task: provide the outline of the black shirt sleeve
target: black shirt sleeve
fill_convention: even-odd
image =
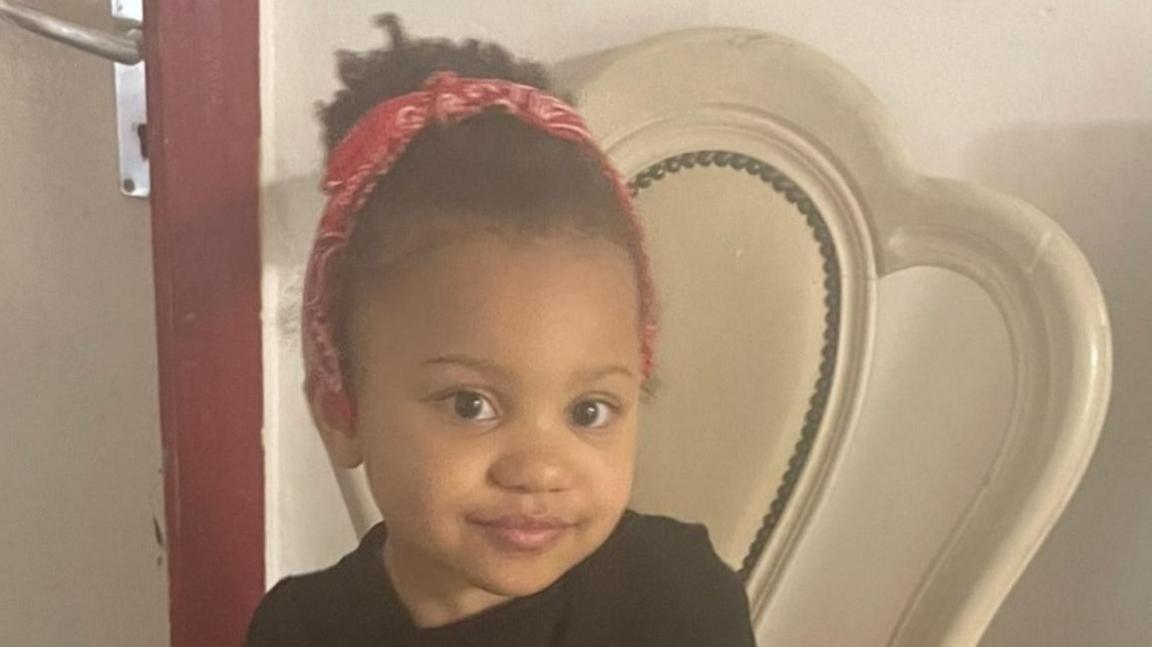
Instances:
[[[650,644],[668,647],[707,645],[715,647],[756,647],[750,619],[749,606],[744,584],[734,571],[716,555],[704,525],[691,524],[682,527],[683,540],[668,542],[670,551],[668,563],[678,566],[655,571],[655,590],[659,600],[648,628],[654,639]]]
[[[571,628],[576,638],[571,644],[624,645],[631,647],[756,647],[744,585],[737,575],[714,551],[705,525],[684,523],[664,516],[629,513],[622,530],[600,554],[584,568],[579,585],[575,587],[574,616]]]
[[[283,579],[267,593],[259,605],[250,623],[244,647],[312,647],[307,637],[308,631],[297,598],[296,583],[292,577]]]

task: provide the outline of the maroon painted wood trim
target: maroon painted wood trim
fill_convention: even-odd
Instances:
[[[152,176],[152,216],[159,366],[160,409],[165,463],[171,647],[228,647],[241,644],[251,614],[264,591],[264,524],[259,213],[259,0],[145,0],[145,23],[149,121],[148,144]]]

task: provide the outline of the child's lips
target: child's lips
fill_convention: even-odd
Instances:
[[[559,517],[546,516],[506,515],[492,518],[469,519],[471,523],[478,527],[485,538],[498,549],[516,552],[532,552],[541,551],[553,545],[575,525]]]

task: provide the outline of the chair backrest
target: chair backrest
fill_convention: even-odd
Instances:
[[[559,65],[555,74],[577,95],[579,108],[632,186],[648,231],[663,312],[658,354],[658,397],[644,410],[633,508],[706,523],[719,554],[746,577],[755,620],[764,624],[799,545],[814,540],[812,519],[830,497],[846,448],[867,440],[858,421],[872,389],[878,282],[901,269],[922,266],[945,268],[969,278],[982,288],[1003,317],[1009,343],[1005,347],[1013,374],[1009,421],[998,434],[991,466],[976,482],[955,485],[975,492],[900,608],[888,645],[974,645],[1062,510],[1086,467],[1100,429],[1110,387],[1111,345],[1103,299],[1090,268],[1076,246],[1052,221],[1028,205],[969,186],[917,175],[892,139],[885,111],[862,84],[830,59],[792,40],[739,28],[680,31]],[[377,517],[360,474],[337,472],[357,530],[366,529]]]

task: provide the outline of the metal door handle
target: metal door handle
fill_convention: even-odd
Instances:
[[[144,198],[150,194],[150,167],[146,142],[147,112],[146,74],[142,43],[143,0],[110,0],[112,16],[124,31],[117,33],[111,33],[66,21],[9,0],[0,0],[0,18],[30,31],[115,62],[114,68],[117,104],[117,122],[120,168],[120,189],[125,195]]]
[[[0,17],[15,25],[46,37],[107,59],[126,65],[135,65],[142,60],[141,43],[142,37],[139,23],[129,23],[130,27],[125,33],[112,33],[79,25],[7,0],[0,0]]]

